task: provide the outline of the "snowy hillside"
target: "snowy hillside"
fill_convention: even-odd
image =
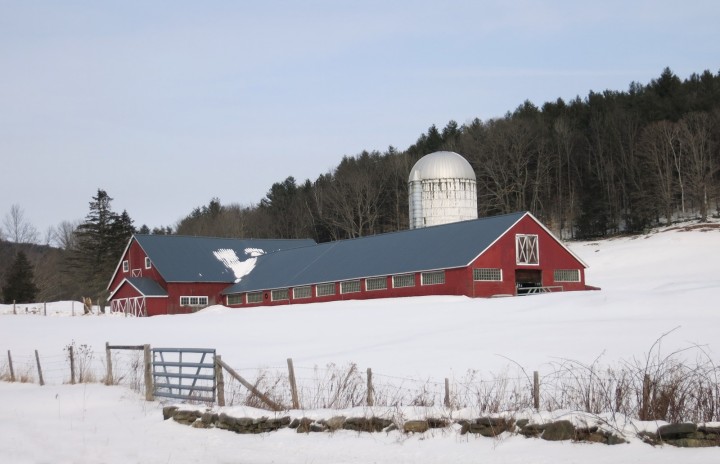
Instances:
[[[395,436],[368,439],[342,434],[312,438],[285,435],[263,438],[240,437],[220,431],[196,431],[163,421],[156,404],[146,405],[130,390],[97,386],[68,386],[64,348],[69,344],[86,345],[102,359],[105,342],[113,344],[215,348],[224,361],[249,375],[281,369],[291,357],[300,372],[355,363],[361,372],[370,367],[379,378],[440,382],[443,378],[462,379],[475,370],[477,378],[495,378],[499,373],[549,372],[568,360],[585,365],[617,366],[690,348],[678,354],[695,360],[700,355],[720,364],[718,296],[720,292],[720,225],[664,229],[645,236],[569,244],[588,265],[586,282],[603,290],[493,299],[438,297],[358,301],[249,309],[231,309],[215,306],[194,314],[135,319],[118,316],[72,316],[72,302],[48,304],[46,317],[40,305],[18,307],[19,315],[12,315],[12,306],[0,306],[0,350],[11,351],[17,368],[33,376],[34,349],[50,362],[45,387],[0,383],[0,411],[17,419],[21,425],[4,423],[0,438],[0,451],[13,450],[14,462],[41,462],[43,454],[24,452],[16,447],[36,444],[30,430],[64,428],[50,445],[64,449],[54,462],[193,462],[197,446],[216,447],[215,461],[229,460],[235,446],[250,450],[247,462],[422,462],[473,461],[494,456],[509,462],[537,461],[537,451],[548,452],[548,463],[566,459],[593,463],[613,460],[663,463],[679,457],[678,449],[655,450],[633,442],[627,451],[593,446],[541,443],[515,436],[497,442],[438,435],[426,441]],[[718,450],[685,450],[682,461],[704,462]],[[88,453],[74,455],[59,442],[77,440]],[[138,440],[139,448],[131,447],[122,440]],[[79,314],[82,306],[75,302],[74,311]],[[115,420],[123,432],[110,425]],[[169,457],[188,456],[178,461]]]

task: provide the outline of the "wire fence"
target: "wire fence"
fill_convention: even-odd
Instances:
[[[352,363],[341,365],[331,363],[324,366],[293,366],[292,374],[287,366],[261,367],[231,367],[254,387],[255,392],[231,376],[224,376],[224,404],[267,408],[263,395],[287,409],[293,406],[293,387],[300,409],[345,409],[369,405],[395,407],[405,406],[438,407],[454,410],[469,408],[487,414],[536,408],[549,411],[564,410],[617,414],[646,420],[661,419],[670,422],[701,422],[720,421],[720,370],[701,349],[697,349],[695,362],[678,352],[605,367],[598,362],[588,365],[573,361],[560,361],[535,374],[517,366],[495,375],[472,369],[459,376],[446,379],[429,378],[420,379],[375,372]],[[7,353],[7,357],[0,361],[0,379],[39,383],[56,384],[83,382],[108,382],[107,358],[109,353],[112,368],[112,384],[124,386],[139,392],[147,391],[143,351],[122,350],[102,351],[72,342],[60,353]],[[70,351],[72,347],[74,367],[71,373]]]

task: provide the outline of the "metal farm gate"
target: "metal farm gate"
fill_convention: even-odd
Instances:
[[[215,349],[189,348],[152,348],[152,355],[153,392],[155,397],[160,397],[199,402],[214,402],[216,397],[215,354]]]

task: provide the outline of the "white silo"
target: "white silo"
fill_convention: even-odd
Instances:
[[[421,158],[413,167],[409,176],[409,220],[411,229],[478,218],[477,207],[476,176],[472,167],[467,160],[456,152],[441,151],[429,154]]]

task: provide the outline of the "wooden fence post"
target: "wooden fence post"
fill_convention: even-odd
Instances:
[[[70,362],[71,384],[74,385],[75,383],[75,366],[74,357],[73,346],[69,344],[68,349]]]
[[[374,406],[374,391],[372,381],[372,372],[371,368],[367,368],[367,405],[370,406]]]
[[[47,304],[45,301],[43,304],[43,315],[46,316],[47,316]]]
[[[643,379],[642,390],[642,401],[640,415],[640,420],[646,421],[651,419],[649,414],[650,406],[650,385],[651,383],[649,374],[645,374]]]
[[[296,381],[293,363],[292,358],[288,358],[287,360],[289,375],[289,381],[291,389],[292,405],[293,409],[300,409],[298,394]]]
[[[445,377],[445,387],[444,404],[446,408],[450,408],[450,396],[449,379]]]
[[[146,344],[143,346],[144,354],[144,369],[145,391],[145,397],[146,401],[154,401],[153,387],[152,366],[150,348],[150,344]]]
[[[13,314],[16,315],[17,315],[16,306],[16,300],[13,300]]]
[[[9,351],[8,349],[8,360],[10,375],[10,381],[13,382],[15,381],[15,377],[12,360],[11,353],[10,349]]]
[[[42,373],[39,355],[38,350],[35,350],[35,354],[39,379],[39,383],[42,387],[44,385],[44,381]]]
[[[107,371],[105,383],[107,385],[111,385],[114,383],[113,374],[112,364],[111,353],[109,342],[106,342],[106,355]]]
[[[537,412],[540,408],[540,397],[539,376],[539,372],[534,370],[533,377],[533,397],[534,407]]]
[[[214,369],[216,378],[217,390],[217,396],[218,406],[225,406],[224,378],[223,374],[222,365],[221,366],[222,359],[220,355],[215,355]]]

